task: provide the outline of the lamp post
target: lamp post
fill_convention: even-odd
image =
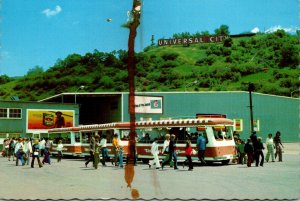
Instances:
[[[249,98],[250,106],[250,119],[251,131],[252,135],[254,133],[253,118],[253,112],[252,97],[252,91],[256,90],[255,89],[255,85],[254,84],[250,82],[251,83],[248,83]]]
[[[75,91],[75,104],[77,104],[77,93],[80,89],[84,89],[85,87],[86,86],[82,85]]]
[[[194,80],[194,81],[186,85],[185,86],[185,90],[186,92],[186,88],[193,85],[198,83],[198,80]]]
[[[291,92],[291,97],[293,97],[293,93],[295,92],[299,92],[300,90],[300,89],[296,90],[295,90]],[[299,94],[298,95],[299,97]]]

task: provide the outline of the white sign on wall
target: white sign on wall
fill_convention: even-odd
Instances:
[[[146,114],[144,113],[157,114],[162,114],[163,112],[163,97],[161,96],[135,96],[135,112],[137,113],[141,113]]]

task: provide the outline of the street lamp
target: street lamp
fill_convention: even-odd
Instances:
[[[77,96],[77,92],[80,90],[85,88],[84,84],[83,86],[82,84],[75,92],[75,104],[77,104],[77,98],[76,100]]]
[[[251,128],[251,132],[252,134],[254,133],[253,118],[253,112],[252,97],[252,91],[256,90],[255,89],[255,87],[254,83],[249,82],[248,85],[249,98],[250,106],[250,122],[251,120],[250,124]]]
[[[198,80],[194,80],[194,81],[186,85],[185,86],[185,90],[186,92],[186,88],[193,85],[198,83]]]
[[[293,97],[293,93],[295,92],[299,92],[300,90],[300,89],[296,90],[295,90],[291,92],[291,97]],[[298,93],[298,95],[299,95],[299,94]]]

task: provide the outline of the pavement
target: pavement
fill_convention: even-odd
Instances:
[[[97,199],[133,199],[132,191],[138,199],[179,199],[188,200],[192,199],[203,200],[217,200],[221,199],[226,200],[262,199],[275,200],[299,200],[300,196],[300,173],[299,169],[300,165],[300,145],[295,143],[285,143],[284,147],[283,162],[271,162],[265,163],[263,167],[257,167],[253,166],[249,168],[245,165],[237,164],[222,165],[217,163],[209,166],[201,166],[196,163],[193,171],[188,171],[188,167],[183,167],[181,163],[178,170],[168,167],[162,169],[149,168],[147,164],[140,163],[134,167],[134,175],[131,187],[128,187],[124,177],[125,173],[125,169],[116,167],[109,163],[104,168],[100,163],[97,171],[93,168],[91,163],[85,167],[83,158],[65,158],[59,163],[53,157],[51,165],[46,164],[40,169],[36,164],[34,169],[29,166],[15,166],[15,163],[7,160],[7,158],[0,157],[0,180],[2,184],[0,187],[0,200],[17,199],[43,200],[48,199],[84,200]]]

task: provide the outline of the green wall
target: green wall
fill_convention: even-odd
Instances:
[[[194,118],[197,113],[209,113],[226,114],[228,118],[235,119],[243,118],[243,132],[241,132],[241,138],[245,139],[249,137],[250,133],[250,127],[249,92],[191,92],[187,93],[183,92],[169,92],[153,93],[149,92],[147,93],[136,93],[136,95],[157,96],[163,96],[163,114],[136,114],[136,120],[139,120],[141,116],[143,118],[152,117],[152,119],[160,119],[161,117],[184,118]],[[257,93],[252,93],[253,111],[253,118],[260,121],[260,131],[256,133],[265,140],[268,133],[275,134],[276,131],[281,131],[283,142],[299,142],[299,99],[261,94]],[[128,93],[125,93],[123,100],[124,104],[123,115],[124,121],[129,121],[128,104]]]
[[[22,135],[20,136],[24,136],[26,132],[26,127],[27,127],[26,123],[27,115],[27,109],[34,109],[65,110],[74,110],[75,112],[75,125],[78,125],[78,118],[79,114],[78,105],[72,104],[49,103],[43,102],[33,102],[13,101],[0,101],[0,108],[15,108],[22,109],[22,118],[20,119],[6,119],[0,118],[0,133],[4,134],[7,133],[18,133]]]

